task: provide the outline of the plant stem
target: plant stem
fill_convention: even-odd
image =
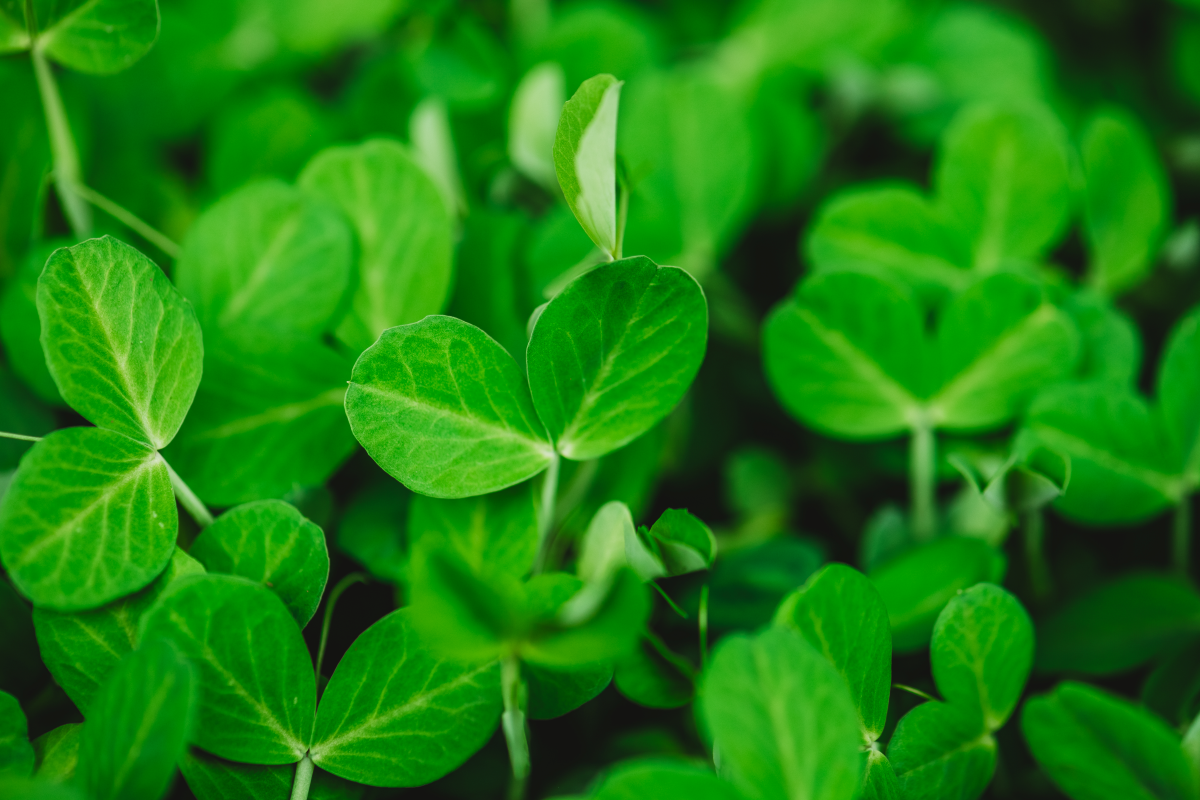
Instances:
[[[555,453],[543,477],[540,508],[537,522],[538,526],[538,555],[533,570],[533,574],[538,574],[544,570],[548,558],[554,525],[560,464],[561,458]]]
[[[366,583],[366,576],[362,573],[356,572],[343,577],[332,589],[327,600],[322,625],[317,657],[315,664],[315,673],[319,682],[321,674],[321,670],[333,613],[338,600],[343,592],[355,583]]]
[[[701,589],[698,614],[698,627],[700,652],[701,672],[705,671],[707,663],[708,615],[709,585],[705,584]]]
[[[914,539],[922,542],[932,540],[936,533],[936,443],[933,429],[926,421],[913,426],[910,447],[910,480],[911,498],[910,521],[911,531]]]
[[[32,59],[46,118],[53,160],[55,183],[63,211],[72,230],[76,237],[83,238],[90,236],[92,229],[91,209],[78,192],[78,187],[83,183],[81,166],[77,149],[52,69],[35,39],[31,51]]]
[[[182,479],[164,459],[163,462],[167,468],[172,486],[180,503],[189,513],[201,529],[206,528],[214,522],[214,517],[205,505]]]
[[[502,725],[510,757],[512,773],[507,800],[523,800],[527,782],[531,769],[531,762],[525,726],[525,714],[523,709],[524,689],[520,674],[520,661],[516,655],[511,653],[501,658],[503,707]]]
[[[1172,565],[1176,573],[1182,577],[1187,578],[1189,574],[1191,542],[1191,500],[1190,495],[1185,494],[1176,507],[1173,523],[1172,550]]]
[[[667,603],[671,609],[677,613],[682,619],[688,619],[688,614],[674,602],[661,586],[655,581],[651,580],[649,583]]]
[[[1025,549],[1030,582],[1033,597],[1040,602],[1046,601],[1050,596],[1052,589],[1051,577],[1044,549],[1044,531],[1045,527],[1044,512],[1040,507],[1026,512],[1023,527]]]
[[[181,247],[168,237],[123,207],[80,182],[74,187],[80,197],[104,211],[140,235],[174,260],[178,259]]]
[[[893,683],[892,686],[896,689],[902,690],[927,700],[936,701],[936,698],[929,694],[914,687],[898,683]]]
[[[38,437],[19,434],[2,431],[0,431],[0,438],[31,442],[36,442],[41,441],[42,437]]]
[[[307,800],[312,782],[314,765],[308,753],[296,764],[291,796],[290,800]]]

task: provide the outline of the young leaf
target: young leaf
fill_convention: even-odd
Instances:
[[[600,267],[575,280],[549,303],[534,327],[527,351],[529,381],[534,403],[560,454],[575,461],[597,458],[624,445],[649,430],[679,403],[694,379],[705,353],[708,326],[707,307],[700,285],[685,271],[672,267],[658,267],[646,257],[634,257]]]
[[[1149,661],[1189,635],[1200,632],[1200,594],[1190,584],[1171,577],[1148,574],[1132,574],[1100,586],[1062,607],[1039,623],[1037,666],[1038,672],[1068,672],[1102,675],[1126,671]]]
[[[666,509],[646,534],[663,566],[667,575],[676,576],[709,568],[717,554],[716,540],[711,530],[700,520],[685,509]]]
[[[720,760],[720,772],[747,797],[767,799],[800,797],[828,800],[853,796],[862,778],[861,731],[846,682],[827,660],[794,631],[774,628],[752,637],[741,635],[725,638],[716,650],[701,690],[702,711]]]
[[[554,140],[553,153],[555,172],[567,202],[583,229],[598,247],[613,258],[618,257],[615,155],[618,108],[622,83],[611,75],[601,74],[584,81],[563,107]]]
[[[695,693],[695,670],[689,662],[667,649],[661,642],[644,635],[633,650],[616,662],[614,676],[615,685],[622,695],[635,703],[649,708],[662,709],[678,708],[692,701]]]
[[[13,583],[37,605],[64,612],[93,608],[144,587],[164,569],[172,554],[178,526],[177,509],[166,465],[157,452],[120,434],[98,428],[68,428],[51,433],[24,457],[21,468],[0,501],[0,555]]]
[[[514,92],[508,119],[508,155],[514,166],[524,174],[551,192],[557,187],[554,157],[555,136],[565,99],[565,79],[562,67],[556,62],[543,62],[532,67],[521,80]]]
[[[633,649],[650,615],[650,600],[641,579],[630,569],[619,569],[612,578],[608,591],[597,602],[583,592],[577,591],[579,584],[571,575],[565,584],[577,590],[565,595],[572,599],[564,606],[560,600],[550,605],[538,601],[538,578],[545,579],[544,575],[536,576],[528,588],[530,609],[534,611],[534,618],[540,621],[521,650],[521,657],[531,663],[554,667],[570,667],[618,659]],[[546,611],[551,608],[559,612],[552,620]]]
[[[164,795],[174,774],[176,763],[184,753],[194,720],[196,692],[194,671],[170,642],[153,641],[125,657],[95,698],[80,744],[78,773],[93,800],[157,800]]]
[[[528,482],[503,491],[471,498],[451,500],[431,498],[419,495],[414,497],[409,508],[408,521],[408,538],[410,549],[448,544],[474,571],[507,575],[513,578],[523,578],[532,568],[539,544],[537,528],[537,499],[533,482]]]
[[[382,468],[414,491],[441,498],[459,498],[492,492],[522,482],[544,470],[555,456],[531,403],[519,368],[502,347],[478,328],[450,317],[435,316],[389,330],[363,354],[355,365],[345,405],[354,435]]]
[[[296,768],[292,765],[265,765],[247,764],[224,760],[192,748],[179,762],[179,768],[190,789],[199,800],[228,800],[232,798],[245,798],[249,800],[290,800]],[[321,769],[315,769],[308,796],[309,800],[360,800],[366,788],[337,777]]]
[[[1084,228],[1089,250],[1089,282],[1104,294],[1115,294],[1137,285],[1151,266],[1170,218],[1170,193],[1167,179],[1151,139],[1134,117],[1120,110],[1106,110],[1092,115],[1083,134],[1080,151],[1085,180],[1084,205]]]
[[[956,705],[933,701],[919,705],[901,719],[889,743],[887,756],[893,767],[900,787],[900,796],[908,800],[938,800],[949,797],[974,800],[980,796],[990,781],[995,770],[997,753],[996,742],[990,734],[983,730],[976,711]]]
[[[335,313],[342,309],[353,266],[353,237],[338,209],[278,180],[255,182],[227,195],[205,211],[189,229],[173,274],[180,290],[194,305],[202,328],[211,336],[218,333],[227,345],[265,337],[271,342],[316,338],[336,324]]]
[[[49,368],[66,402],[99,427],[109,428],[162,450],[174,437],[188,412],[200,382],[204,354],[200,328],[191,306],[156,265],[132,247],[108,236],[54,251],[38,281],[37,304],[42,324],[42,342]]]
[[[329,573],[329,557],[323,531],[292,506],[280,500],[265,500],[239,506],[221,515],[195,539],[190,552],[211,573],[239,575],[265,584],[282,599],[302,629],[311,619],[321,600]]]
[[[555,668],[523,663],[521,670],[527,689],[527,714],[530,719],[539,720],[555,719],[577,709],[600,694],[613,680],[613,666],[609,661],[566,668]]]
[[[1059,789],[1074,800],[1115,800],[1134,797],[1179,800],[1195,797],[1199,788],[1197,779],[1180,746],[1180,738],[1163,721],[1128,701],[1087,685],[1073,682],[1063,682],[1053,692],[1028,700],[1022,713],[1021,727],[1034,758]]]
[[[157,38],[159,29],[159,12],[156,0],[67,0],[67,2],[26,4],[26,9],[34,8],[37,14],[36,29],[40,31],[36,45],[57,62],[80,72],[103,75],[119,72],[131,66],[149,50]]]
[[[613,574],[622,567],[632,566],[645,581],[662,574],[659,562],[641,542],[636,533],[631,513],[627,505],[618,501],[611,501],[600,508],[593,517],[581,543],[576,570],[579,576],[585,583],[596,586],[598,591],[604,591]]]
[[[35,776],[43,780],[63,783],[71,780],[77,771],[82,734],[84,727],[82,723],[69,723],[60,726],[44,734],[32,742],[37,763]]]
[[[32,774],[34,766],[34,750],[29,740],[26,717],[18,701],[11,695],[0,691],[0,776],[27,776]]]
[[[37,642],[42,658],[54,679],[85,717],[89,714],[93,698],[127,653],[134,651],[141,617],[166,588],[181,578],[204,573],[203,566],[178,547],[165,570],[149,586],[134,594],[119,599],[99,608],[71,613],[62,613],[45,608],[36,608],[33,613]]]
[[[934,628],[931,644],[931,660],[934,680],[943,698],[950,704],[973,714],[988,733],[998,730],[1008,719],[1020,698],[1033,661],[1034,649],[1033,625],[1026,611],[1015,597],[994,584],[981,583],[962,592],[952,599],[940,613]]]
[[[623,763],[609,771],[589,796],[593,800],[668,800],[672,798],[688,798],[692,800],[740,800],[744,797],[734,786],[720,779],[708,770],[684,761],[648,758]]]
[[[947,603],[961,591],[980,582],[997,582],[1002,579],[1006,565],[1004,555],[980,540],[956,536],[947,536],[905,553],[873,571],[870,576],[887,608],[891,625],[893,648],[899,652],[910,652],[928,645],[938,616]]]
[[[297,626],[279,597],[260,584],[238,576],[209,575],[186,578],[170,586],[145,614],[140,625],[139,642],[146,643],[163,638],[175,644],[197,669],[199,690],[196,727],[192,742],[215,755],[249,763],[286,764],[300,760],[309,749],[315,713],[316,688],[311,660]]]
[[[831,563],[812,576],[804,586],[784,600],[776,614],[775,625],[799,631],[811,645],[827,659],[847,683],[858,714],[863,745],[871,745],[882,733],[886,722],[891,686],[891,632],[887,611],[878,590],[864,575],[845,565]]]
[[[961,112],[946,133],[939,151],[934,178],[939,204],[954,228],[972,244],[972,267],[989,272],[1006,259],[1038,259],[1064,232],[1071,210],[1068,154],[1064,133],[1048,111],[1038,107],[1012,108],[979,104]]]
[[[337,329],[338,338],[354,351],[366,350],[387,328],[414,322],[441,311],[448,297],[452,272],[451,219],[434,184],[401,143],[378,138],[353,147],[342,146],[325,149],[310,162],[297,181],[300,187],[338,205],[353,225],[359,241],[359,283],[354,293],[350,313]]]
[[[340,777],[374,786],[421,786],[455,769],[485,743],[495,729],[500,715],[499,668],[497,662],[465,663],[437,658],[409,623],[411,612],[401,609],[380,620],[359,637],[345,654],[322,694],[311,753],[314,764]]]

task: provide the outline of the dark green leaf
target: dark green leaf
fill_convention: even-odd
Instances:
[[[35,777],[58,783],[68,782],[76,774],[82,737],[83,723],[69,723],[60,726],[44,734],[32,742],[37,763]]]
[[[813,539],[790,536],[782,536],[767,542],[722,556],[714,565],[710,580],[709,623],[715,629],[753,630],[769,622],[784,597],[803,584],[826,560],[824,548]],[[688,603],[689,612],[698,610],[698,603],[694,600]]]
[[[645,707],[667,709],[680,707],[692,701],[695,693],[695,670],[689,662],[666,648],[662,643],[643,635],[634,649],[616,662],[614,677],[616,687],[620,693],[630,700]]]
[[[0,333],[11,368],[39,398],[48,403],[61,405],[63,400],[46,364],[46,357],[40,341],[41,325],[36,305],[37,281],[50,254],[59,247],[70,242],[65,240],[52,240],[42,246],[32,248],[14,279],[9,284],[0,301]]]
[[[991,779],[996,767],[997,747],[992,735],[983,730],[976,711],[950,704],[933,701],[918,706],[901,719],[889,743],[887,756],[893,767],[899,783],[901,796],[907,800],[973,800],[981,795]]]
[[[1179,471],[1193,487],[1200,481],[1200,365],[1200,309],[1193,309],[1172,330],[1160,366],[1157,383],[1157,391],[1166,431],[1173,448]]]
[[[354,497],[338,524],[336,542],[338,549],[353,557],[378,579],[395,583],[405,581],[408,573],[408,552],[406,535],[410,493],[394,481],[388,481],[366,489]]]
[[[466,499],[438,499],[418,495],[411,501],[408,517],[408,539],[410,548],[451,546],[470,567],[478,572],[498,573],[521,579],[532,568],[539,544],[537,524],[538,505],[534,483],[528,482],[503,491]]]
[[[130,67],[150,49],[157,37],[159,28],[159,14],[157,0],[38,0],[32,6],[35,12],[39,34],[36,46],[44,50],[51,58],[72,69],[91,74],[112,74]]]
[[[644,759],[622,763],[609,771],[589,796],[593,800],[674,800],[679,797],[694,800],[741,800],[742,796],[735,787],[720,779],[709,770],[682,760]]]
[[[12,695],[0,691],[0,776],[26,776],[32,774],[35,761],[34,750],[29,740],[27,721],[19,703]]]
[[[547,621],[536,629],[521,651],[522,658],[532,663],[548,666],[568,667],[618,659],[633,649],[650,613],[650,599],[641,579],[630,569],[619,569],[612,578],[608,591],[596,603],[584,592],[575,593],[553,621]],[[541,606],[536,595],[536,585],[532,581],[529,589],[531,609],[535,611]]]
[[[1080,333],[1081,343],[1081,356],[1077,374],[1085,381],[1102,381],[1128,386],[1136,382],[1142,359],[1142,344],[1138,330],[1130,318],[1093,292],[1078,292],[1064,304],[1064,308],[1072,317]]]
[[[193,748],[181,760],[179,766],[189,788],[199,800],[287,800],[291,797],[295,768],[292,764],[270,766],[239,763],[218,758]],[[308,800],[356,800],[363,795],[364,787],[339,778],[321,769],[315,769]]]
[[[526,711],[530,719],[540,720],[557,718],[578,708],[598,695],[609,685],[613,678],[613,665],[607,661],[596,664],[565,668],[554,668],[528,664],[522,665],[522,676],[525,680],[528,694]]]

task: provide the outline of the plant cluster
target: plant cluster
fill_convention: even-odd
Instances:
[[[443,798],[822,800],[1067,796],[1073,800],[1200,799],[1200,595],[1192,581],[1191,497],[1200,487],[1200,225],[1182,221],[1200,142],[1176,132],[1166,161],[1160,145],[1180,106],[1200,102],[1200,16],[1180,5],[1043,12],[1045,25],[1082,21],[1111,37],[1132,18],[1169,27],[1176,100],[1157,106],[1136,96],[1145,68],[1113,60],[1126,88],[1080,73],[1059,84],[1047,36],[1009,11],[928,0],[760,0],[657,4],[363,0],[52,0],[0,0],[0,565],[0,798],[64,800],[339,800],[407,794]]]

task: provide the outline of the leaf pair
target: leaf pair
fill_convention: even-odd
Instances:
[[[36,48],[66,67],[89,74],[112,74],[128,68],[148,51],[158,37],[159,14],[157,0],[81,0],[21,2],[10,0],[0,5],[0,53]],[[35,19],[26,18],[31,11]]]
[[[661,577],[672,577],[709,568],[716,555],[716,540],[709,528],[687,510],[667,509],[651,528],[635,529],[629,507],[618,501],[611,501],[597,511],[584,537],[579,555],[578,574],[587,583],[604,583],[621,567],[629,567],[645,582]]]
[[[0,554],[16,585],[38,605],[65,611],[93,608],[142,588],[164,569],[175,544],[177,517],[170,469],[157,452],[172,441],[188,412],[201,378],[203,351],[200,329],[192,308],[154,263],[131,247],[107,236],[55,251],[38,281],[37,302],[47,365],[64,399],[98,428],[72,428],[54,432],[30,451],[0,504]]]
[[[421,322],[390,329],[357,361],[346,399],[346,412],[356,437],[380,466],[411,489],[434,497],[464,497],[496,491],[539,474],[559,455],[575,460],[594,459],[626,444],[656,424],[678,403],[694,378],[704,354],[707,334],[707,312],[702,290],[686,272],[637,257],[605,265],[577,279],[547,305],[536,320],[527,350],[528,390],[516,361],[496,342],[473,325],[448,317],[428,317]]]

